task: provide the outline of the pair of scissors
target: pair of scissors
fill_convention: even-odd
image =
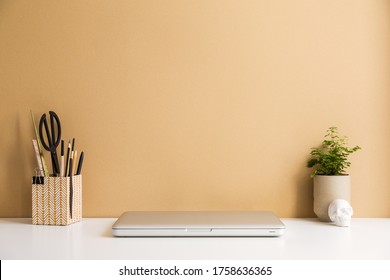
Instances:
[[[51,153],[53,172],[56,175],[60,174],[60,168],[56,151],[61,139],[61,126],[60,121],[57,114],[53,111],[49,111],[50,119],[50,129],[49,131],[48,123],[46,118],[46,114],[43,114],[40,120],[39,125],[39,134],[42,145],[45,149]],[[43,125],[45,128],[46,138],[42,137],[44,136],[43,129]]]

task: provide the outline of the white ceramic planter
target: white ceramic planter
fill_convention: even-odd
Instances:
[[[314,211],[318,218],[322,221],[329,222],[331,221],[328,214],[328,208],[331,202],[336,199],[342,199],[346,200],[350,203],[350,176],[348,175],[327,176],[323,175],[318,175],[313,178],[314,187],[313,191],[314,199]]]

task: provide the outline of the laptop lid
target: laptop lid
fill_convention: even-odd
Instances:
[[[130,211],[122,214],[112,227],[112,232],[114,236],[122,237],[141,236],[240,236],[281,236],[284,232],[285,226],[276,215],[271,212],[257,211],[158,211],[152,211],[146,212],[134,211]]]

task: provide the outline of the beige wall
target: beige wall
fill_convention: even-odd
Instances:
[[[31,215],[31,193],[30,182],[34,166],[34,159],[31,141],[33,134],[29,113],[30,108],[39,116],[50,110],[57,111],[62,121],[64,139],[76,137],[77,147],[85,151],[83,207],[85,217],[116,216],[126,210],[272,210],[282,217],[312,217],[312,184],[306,164],[311,147],[320,143],[327,127],[334,125],[350,138],[350,145],[360,144],[364,149],[351,157],[352,201],[356,217],[390,217],[390,0],[367,0],[227,1],[223,0],[111,1],[38,1],[2,0],[0,4],[0,116],[1,122],[0,147],[0,217],[27,217]]]

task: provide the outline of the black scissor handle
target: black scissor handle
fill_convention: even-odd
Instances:
[[[61,124],[58,116],[55,112],[51,111],[49,111],[51,124],[52,136],[52,143],[54,147],[57,147],[59,144],[61,140]],[[54,139],[54,122],[53,118],[55,119],[57,126],[57,137],[58,138]]]
[[[39,133],[40,139],[42,144],[45,149],[50,151],[52,146],[51,141],[51,136],[49,132],[46,118],[46,114],[43,114],[41,117],[39,124]],[[45,127],[47,138],[48,143],[47,145],[44,136],[43,138],[42,125],[45,125]]]
[[[41,140],[41,142],[44,148],[49,151],[53,151],[58,146],[61,139],[61,126],[60,121],[56,113],[52,111],[49,112],[50,116],[51,133],[50,133],[47,122],[46,115],[47,114],[43,114],[40,120],[39,125],[39,133]],[[47,140],[47,144],[43,135],[43,131],[42,126],[44,125],[45,127],[45,131],[47,136]],[[55,120],[57,128],[57,135],[55,135],[54,120]]]

